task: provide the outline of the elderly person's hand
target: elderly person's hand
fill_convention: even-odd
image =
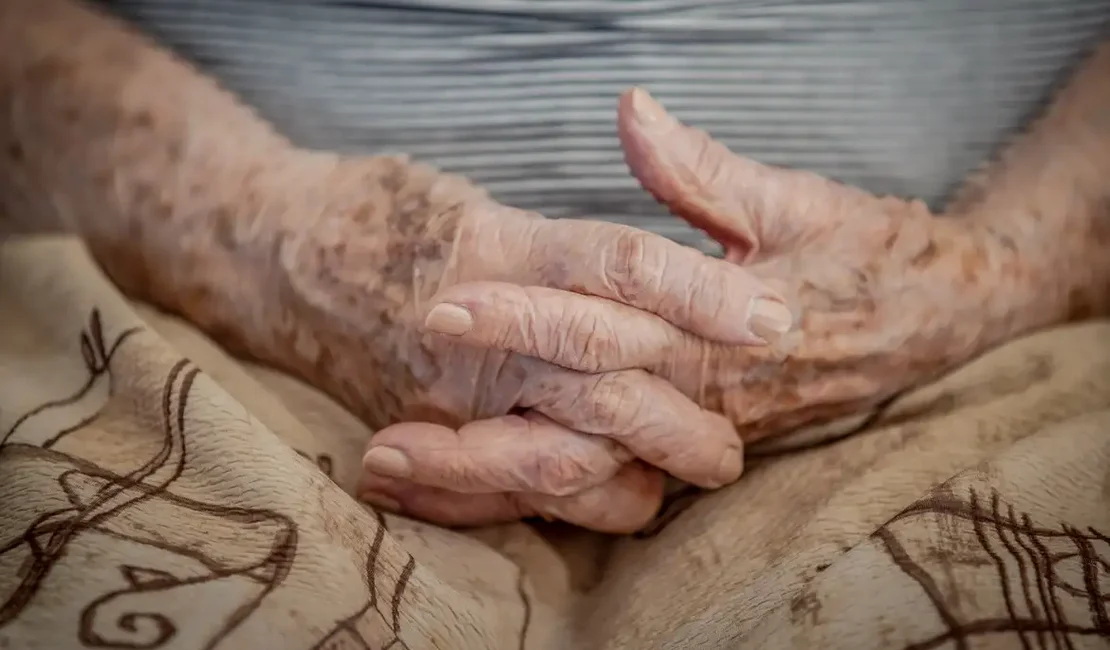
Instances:
[[[633,510],[659,498],[660,475],[637,471],[642,461],[707,489],[735,481],[742,469],[741,441],[727,418],[705,410],[660,376],[646,372],[703,346],[705,340],[757,346],[790,326],[790,314],[779,297],[743,270],[646,233],[614,224],[550,220],[499,205],[465,181],[402,158],[345,156],[299,149],[213,82],[132,31],[79,2],[27,0],[1,3],[0,38],[10,56],[0,58],[0,138],[9,152],[0,165],[0,212],[79,232],[106,273],[129,294],[181,315],[234,351],[287,370],[331,394],[389,439],[424,449],[493,449],[485,463],[451,466],[443,479],[461,488],[569,495],[553,504],[553,515],[606,530],[623,530],[652,514]],[[422,479],[428,460],[382,445],[370,451],[365,465],[378,472]],[[633,519],[608,520],[602,510],[579,507],[582,492],[604,481]],[[490,475],[484,468],[494,458],[516,470]],[[503,517],[498,509],[471,519]]]
[[[0,139],[6,142],[0,177],[0,214],[80,233],[105,272],[129,294],[183,315],[222,343],[290,371],[329,392],[380,431],[371,441],[361,493],[374,502],[448,524],[483,523],[540,514],[611,532],[636,529],[652,516],[661,498],[663,471],[705,488],[728,484],[741,472],[741,437],[751,439],[808,422],[863,410],[1021,330],[1107,310],[1106,97],[1110,50],[1103,47],[1031,134],[962,210],[975,219],[935,219],[919,204],[875,197],[802,173],[769,169],[734,156],[703,134],[675,123],[642,92],[623,99],[619,123],[630,167],[651,193],[726,245],[728,265],[644,233],[612,224],[549,220],[498,206],[465,182],[402,159],[345,157],[300,150],[211,80],[109,17],[70,0],[0,2]],[[801,342],[784,359],[763,343],[781,345],[791,320],[784,303],[801,313]]]
[[[675,212],[725,245],[726,259],[769,284],[799,310],[800,337],[787,336],[769,348],[748,348],[686,336],[673,338],[633,364],[614,357],[645,345],[633,321],[650,331],[648,314],[628,312],[628,328],[598,330],[601,319],[583,318],[574,310],[561,311],[553,300],[550,313],[518,287],[468,287],[465,302],[475,315],[496,314],[497,329],[474,328],[455,336],[462,343],[532,354],[564,364],[592,356],[597,367],[638,366],[644,382],[671,383],[678,391],[662,391],[677,403],[679,392],[710,411],[723,413],[747,441],[816,421],[868,411],[887,398],[946,369],[980,350],[987,337],[984,314],[1001,307],[988,276],[1002,272],[1001,245],[970,222],[934,217],[921,202],[876,197],[804,172],[770,168],[736,156],[701,132],[678,124],[642,90],[623,96],[618,118],[628,166],[646,189]],[[707,435],[704,420],[656,419],[676,409],[623,385],[605,394],[619,396],[624,408],[607,412],[612,444],[590,444],[581,435],[521,424],[518,435],[484,434],[481,423],[434,437],[400,425],[374,436],[369,460],[386,448],[400,450],[410,462],[400,474],[368,461],[361,491],[375,500],[396,503],[406,513],[446,524],[465,525],[537,515],[556,517],[596,528],[637,527],[647,522],[660,504],[660,492],[647,489],[630,497],[623,485],[638,474],[645,485],[657,480],[655,468],[629,460],[634,455],[665,471],[663,456],[644,454],[644,441],[676,440],[669,452],[696,458]],[[735,293],[736,304],[727,307],[729,297],[691,291],[688,309],[711,308],[720,327],[748,310],[750,293]],[[550,490],[563,473],[583,487],[577,494]],[[583,341],[594,341],[594,355],[583,354]],[[573,408],[591,414],[594,407],[584,401]],[[587,247],[583,263],[599,263]],[[662,272],[654,282],[671,282]]]
[[[333,394],[380,432],[364,463],[374,473],[444,484],[457,489],[546,495],[550,501],[531,500],[537,511],[602,530],[631,530],[651,516],[663,488],[659,473],[640,471],[641,461],[702,487],[716,488],[736,480],[742,471],[742,442],[726,418],[704,409],[653,370],[678,362],[684,365],[711,340],[739,346],[760,346],[790,327],[790,313],[778,296],[740,268],[636,229],[610,223],[549,219],[498,205],[461,179],[400,158],[344,158],[330,154],[295,152],[275,167],[254,219],[235,222],[223,236],[231,267],[215,285],[228,294],[218,308],[182,310],[229,346],[292,371]],[[462,520],[482,522],[504,518],[503,507],[478,504]],[[600,482],[617,504],[598,504],[582,496]],[[222,272],[209,256],[208,278]],[[385,496],[368,494],[368,500],[389,506]]]

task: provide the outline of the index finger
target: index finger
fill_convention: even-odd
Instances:
[[[529,258],[546,284],[556,288],[603,297],[656,314],[676,326],[708,339],[725,343],[759,344],[790,329],[794,318],[780,296],[743,268],[708,256],[657,235],[620,224],[581,220],[533,221],[536,234],[531,239]]]
[[[598,532],[614,534],[629,534],[642,529],[651,521],[662,505],[664,490],[664,477],[659,471],[634,461],[626,464],[615,475],[604,482],[565,496],[558,496],[526,492],[510,492],[467,494],[405,480],[365,474],[361,477],[357,490],[360,498],[383,510],[411,516],[444,526],[455,527],[487,525],[517,521],[523,518],[538,516],[557,519]]]

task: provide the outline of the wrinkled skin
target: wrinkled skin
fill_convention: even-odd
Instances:
[[[478,521],[499,519],[507,506],[518,515],[540,513],[611,530],[626,530],[624,521],[608,523],[600,503],[590,502],[589,491],[601,482],[622,513],[653,507],[662,491],[661,474],[641,470],[645,462],[703,487],[714,488],[735,481],[742,471],[742,443],[731,424],[648,370],[700,363],[707,339],[754,347],[775,333],[765,317],[749,323],[756,297],[790,317],[775,293],[765,289],[746,272],[656,236],[614,224],[579,221],[552,221],[494,204],[460,180],[402,160],[341,159],[321,166],[320,195],[299,200],[326,206],[308,228],[299,217],[268,224],[266,231],[286,233],[275,244],[280,270],[277,293],[261,304],[278,305],[289,315],[253,319],[278,325],[240,339],[237,346],[308,376],[376,425],[405,422],[380,431],[380,440],[401,439],[430,455],[430,467],[450,450],[471,449],[486,459],[467,465],[454,465],[428,477],[465,489],[540,492],[520,506],[511,498],[474,515]],[[405,459],[380,447],[368,458],[366,466],[394,474],[427,466],[422,458]],[[470,330],[459,337],[459,318],[471,318]],[[576,327],[567,337],[556,330],[568,322]],[[489,473],[486,464],[510,470]],[[351,204],[334,199],[351,195]]]
[[[498,205],[464,180],[402,158],[345,156],[297,148],[211,80],[127,27],[75,1],[11,0],[0,5],[0,158],[0,214],[17,214],[35,227],[61,226],[80,234],[110,279],[130,295],[181,315],[235,352],[283,369],[326,391],[388,438],[399,436],[426,449],[475,449],[518,471],[489,474],[482,464],[453,466],[441,479],[463,488],[531,493],[519,514],[537,512],[608,530],[627,530],[627,521],[609,521],[584,494],[605,481],[609,497],[623,499],[622,512],[651,506],[663,487],[659,474],[637,471],[643,461],[700,486],[714,488],[736,480],[742,470],[742,442],[727,419],[703,408],[649,369],[688,362],[706,340],[758,346],[791,326],[782,300],[741,269],[639,230],[607,223],[553,221]],[[367,467],[397,471],[400,460],[380,450],[368,456]],[[575,322],[576,335],[563,339],[555,326]],[[474,319],[462,341],[459,314]],[[502,504],[477,518],[503,518]]]
[[[785,336],[770,347],[755,349],[697,339],[648,369],[706,408],[726,415],[747,442],[806,423],[867,411],[894,394],[930,378],[980,351],[996,334],[986,331],[984,315],[997,306],[989,286],[998,287],[998,243],[969,221],[934,217],[922,203],[876,196],[805,173],[765,167],[734,155],[703,133],[678,124],[642,91],[631,91],[621,99],[619,126],[628,164],[643,186],[673,211],[723,243],[728,261],[743,266],[778,291],[799,314],[800,336]],[[468,525],[543,513],[597,527],[598,518],[606,517],[604,528],[634,529],[646,523],[661,503],[659,491],[641,491],[633,508],[618,483],[637,473],[645,483],[656,480],[659,470],[641,462],[629,462],[615,478],[608,478],[609,469],[629,460],[621,446],[596,446],[589,461],[547,458],[547,468],[565,472],[567,483],[582,482],[581,472],[604,466],[606,479],[544,511],[535,505],[551,503],[551,488],[561,477],[546,475],[531,454],[557,453],[564,445],[533,436],[480,440],[484,447],[462,448],[449,440],[436,444],[411,435],[403,424],[375,435],[370,448],[389,446],[405,451],[413,465],[393,475],[369,464],[361,486],[363,496],[373,502],[445,524]],[[549,322],[547,334],[560,341],[595,336],[587,324],[554,311],[532,319]],[[463,340],[498,346],[499,340],[464,335]],[[684,433],[687,445],[696,446],[692,425]],[[616,344],[638,335],[622,329]],[[484,482],[456,479],[461,474],[483,477]],[[504,490],[508,483],[532,488]]]
[[[717,487],[739,476],[742,442],[844,414],[857,414],[1017,333],[1067,320],[1110,313],[1110,219],[1108,215],[1110,45],[1102,46],[1040,121],[956,201],[960,219],[932,218],[920,204],[874,197],[806,174],[760,167],[671,120],[641,92],[623,97],[618,122],[629,166],[650,193],[725,244],[731,264],[711,260],[654,236],[612,224],[553,222],[496,205],[464,181],[403,159],[346,157],[298,149],[218,84],[117,21],[70,0],[6,0],[0,6],[0,215],[36,228],[61,226],[81,235],[106,273],[128,294],[179,314],[241,354],[278,366],[326,391],[380,431],[371,442],[361,493],[375,503],[448,524],[478,524],[540,514],[607,531],[635,530],[658,507],[664,471],[703,487]],[[446,305],[474,319],[466,328]]]

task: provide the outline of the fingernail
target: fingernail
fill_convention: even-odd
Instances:
[[[661,105],[645,91],[639,88],[633,88],[631,95],[631,101],[637,121],[643,126],[654,127],[671,123],[673,120]]]
[[[379,509],[392,513],[401,513],[401,503],[390,497],[382,494],[371,492],[367,492],[359,496],[362,500]]]
[[[748,326],[750,331],[764,341],[769,343],[774,341],[790,330],[793,322],[793,316],[788,308],[780,302],[764,298],[755,298],[752,303],[749,313]]]
[[[426,328],[440,334],[458,336],[465,334],[470,331],[474,324],[474,318],[469,310],[457,305],[446,303],[441,303],[432,308],[426,317],[425,324]]]
[[[365,455],[363,459],[363,467],[373,473],[386,477],[403,479],[411,476],[413,470],[411,461],[402,451],[393,448],[381,446],[371,448]]]
[[[743,470],[743,459],[742,454],[739,449],[730,448],[725,453],[718,468],[717,479],[722,486],[730,484],[736,481],[740,476]]]

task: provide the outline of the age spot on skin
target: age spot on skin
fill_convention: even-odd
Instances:
[[[922,250],[911,258],[910,262],[912,266],[919,268],[924,268],[930,265],[938,256],[938,248],[935,242],[929,241]]]

